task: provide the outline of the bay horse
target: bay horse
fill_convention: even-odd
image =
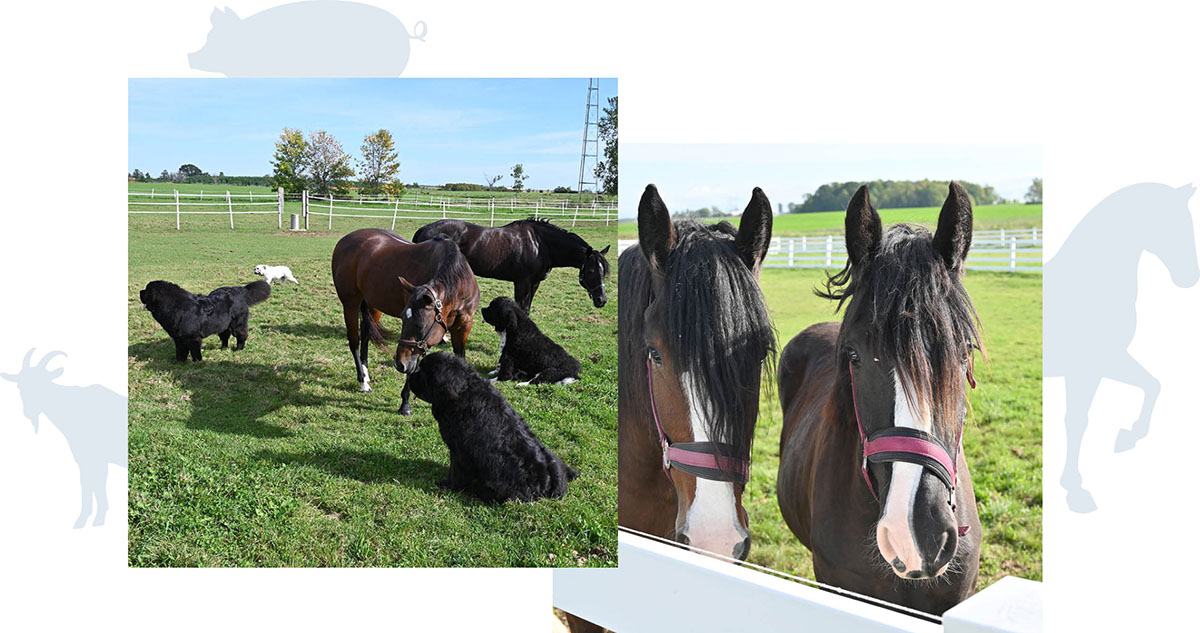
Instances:
[[[443,238],[415,244],[390,231],[379,229],[360,229],[346,235],[336,244],[332,258],[332,274],[338,297],[342,303],[349,347],[354,361],[361,392],[371,392],[367,360],[368,340],[383,345],[386,332],[378,323],[383,313],[403,320],[394,360],[397,370],[406,375],[415,371],[420,358],[449,334],[455,355],[463,356],[479,300],[478,284],[468,264],[454,242]],[[410,389],[406,378],[402,393],[400,415],[411,415]]]
[[[518,220],[500,227],[485,227],[456,219],[443,219],[422,227],[413,235],[413,241],[420,243],[442,234],[455,242],[466,257],[475,275],[513,282],[515,301],[528,313],[535,293],[552,268],[571,267],[579,269],[578,282],[587,291],[596,309],[606,305],[605,281],[609,273],[609,265],[605,257],[611,246],[596,251],[583,238],[543,219]]]
[[[637,212],[639,243],[620,255],[619,348],[619,524],[717,554],[745,560],[750,548],[748,517],[741,500],[747,479],[762,373],[771,371],[775,346],[774,333],[757,279],[770,242],[773,210],[764,192],[756,187],[736,229],[727,222],[710,225],[688,220],[673,221],[655,186],[647,185]]]
[[[1161,385],[1128,351],[1137,327],[1138,263],[1144,251],[1157,256],[1167,268],[1172,282],[1179,287],[1193,287],[1200,279],[1192,217],[1187,204],[1195,192],[1195,186],[1172,187],[1161,183],[1139,183],[1110,194],[1083,218],[1045,267],[1044,375],[1065,377],[1066,458],[1060,482],[1065,490],[1069,509],[1080,514],[1097,509],[1091,493],[1084,488],[1079,466],[1081,443],[1088,424],[1089,409],[1103,377],[1142,389],[1144,397],[1139,415],[1130,428],[1119,430],[1115,446],[1117,452],[1129,450],[1148,433],[1150,420]]]
[[[960,278],[972,237],[972,210],[968,194],[953,182],[933,234],[923,227],[898,224],[884,232],[865,185],[851,199],[845,218],[848,263],[816,293],[845,307],[843,322],[811,325],[786,344],[779,361],[778,386],[783,413],[777,493],[780,509],[790,529],[811,552],[817,581],[937,615],[971,595],[978,576],[981,529],[971,480],[961,442],[966,410],[966,385],[973,385],[973,351],[982,350],[978,318]]]

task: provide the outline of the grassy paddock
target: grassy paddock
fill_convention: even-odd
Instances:
[[[1042,275],[968,272],[965,283],[982,321],[988,360],[976,365],[977,389],[969,394],[972,408],[963,437],[983,527],[984,542],[981,557],[979,589],[1007,574],[1039,580],[1042,576],[1041,327]],[[749,561],[805,577],[812,578],[811,555],[789,530],[780,513],[775,492],[783,417],[775,386],[765,391],[760,406],[750,483],[745,496],[754,539]],[[777,332],[780,351],[795,334],[815,322],[841,320],[833,311],[833,303],[814,296],[810,290],[824,280],[824,271],[764,269],[761,283]]]
[[[413,188],[409,185],[404,192],[406,198],[416,194],[422,196],[433,196],[437,198],[491,198],[507,200],[515,198],[519,201],[526,200],[531,202],[535,199],[561,201],[565,201],[569,205],[583,201],[591,204],[595,194],[557,193],[533,191],[453,191],[430,187]],[[150,182],[129,182],[128,191],[149,193],[153,189],[156,200],[159,193],[169,197],[173,197],[173,191],[190,194],[204,193],[206,199],[210,192],[214,198],[222,197],[227,190],[232,194],[260,193],[266,196],[275,194],[277,190],[271,187],[256,185]],[[599,199],[605,203],[617,201],[617,197],[602,194]],[[357,198],[357,193],[352,191],[349,198]],[[140,201],[147,196],[134,196]]]
[[[179,232],[161,216],[132,216],[129,222],[129,565],[136,566],[612,566],[616,564],[616,288],[609,287],[610,305],[596,311],[570,269],[558,269],[542,284],[532,309],[539,326],[582,361],[582,381],[568,386],[517,387],[507,382],[500,389],[545,444],[582,473],[561,500],[491,505],[434,486],[448,470],[448,455],[426,403],[414,399],[411,419],[397,416],[402,381],[389,363],[395,346],[369,352],[374,393],[359,394],[330,270],[332,247],[341,236],[372,221],[335,219],[335,232],[277,232],[273,216],[243,216],[230,231],[227,216],[192,216]],[[195,292],[262,279],[251,272],[256,263],[288,264],[302,284],[275,285],[270,300],[251,309],[250,335],[244,351],[220,350],[217,337],[205,339],[203,363],[174,364],[172,341],[140,306],[138,291],[150,280],[167,279]],[[492,369],[497,359],[498,336],[477,314],[466,357],[481,372]],[[481,304],[512,292],[512,284],[480,278]],[[598,249],[615,241],[614,229],[581,228],[576,231]],[[421,223],[409,222],[396,230],[409,236]],[[384,323],[396,332],[400,321],[385,316]]]
[[[978,206],[974,208],[974,230],[986,230],[1042,227],[1042,205],[1008,204]],[[845,211],[779,215],[774,218],[773,237],[812,235],[840,234],[844,231]],[[935,229],[940,206],[927,208],[881,209],[879,213],[885,226],[901,222],[920,224]],[[637,220],[623,220],[618,226],[619,239],[635,239],[637,235]],[[736,226],[740,218],[734,217],[709,220],[713,222],[727,220]]]

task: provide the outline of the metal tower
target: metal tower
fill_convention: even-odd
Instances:
[[[596,199],[600,195],[598,181],[595,175],[599,152],[598,125],[600,116],[599,103],[599,78],[590,78],[589,81],[581,157],[578,184],[577,190],[582,198],[585,187],[590,185]]]

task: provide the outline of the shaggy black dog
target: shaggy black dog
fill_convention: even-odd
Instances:
[[[426,356],[408,379],[414,395],[430,403],[442,438],[450,453],[450,476],[437,485],[457,491],[468,491],[485,501],[532,500],[542,497],[560,498],[565,494],[568,482],[576,478],[577,473],[542,444],[500,393],[463,359],[449,353],[437,352]]]
[[[555,342],[545,335],[513,299],[506,297],[497,297],[481,311],[484,321],[494,326],[500,336],[500,358],[494,375],[498,381],[525,379],[525,384],[539,384],[550,383],[569,384],[578,380],[580,372],[580,363]]]
[[[185,362],[190,351],[193,361],[201,361],[201,340],[216,333],[222,341],[222,348],[226,348],[231,334],[237,339],[236,350],[243,349],[248,333],[249,306],[265,301],[270,296],[270,285],[264,281],[255,281],[243,287],[221,287],[206,296],[193,294],[170,282],[160,280],[151,282],[139,294],[144,308],[150,311],[155,319],[174,340],[176,348],[176,361]]]

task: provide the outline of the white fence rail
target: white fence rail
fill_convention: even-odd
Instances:
[[[966,266],[968,270],[994,270],[1018,272],[1040,272],[1042,268],[1042,230],[1038,228],[1017,230],[975,231]],[[844,237],[837,235],[773,238],[763,266],[769,268],[841,268],[845,263],[847,256]],[[637,243],[637,240],[618,240],[618,252]]]
[[[228,215],[231,229],[236,215],[277,215],[277,227],[281,228],[286,202],[299,202],[304,229],[309,229],[310,216],[324,217],[327,229],[333,230],[333,218],[370,218],[385,223],[389,220],[394,231],[397,220],[420,220],[428,222],[438,219],[453,218],[467,220],[491,226],[529,217],[570,225],[615,225],[617,221],[617,207],[611,203],[572,204],[565,200],[545,201],[541,199],[524,200],[514,199],[436,198],[420,196],[385,199],[342,199],[314,196],[307,192],[285,195],[281,189],[272,194],[254,193],[234,194],[230,192],[182,193],[177,190],[129,191],[129,215],[176,215],[176,229],[181,229],[181,217],[187,215]]]
[[[1034,633],[1042,630],[1041,583],[1006,577],[937,618],[922,619],[896,611],[651,540],[622,530],[619,534],[619,568],[610,570],[554,570],[553,606],[620,633],[658,633],[664,631],[687,631],[691,633],[713,633],[733,631],[836,631],[840,633],[904,632],[909,633]]]

